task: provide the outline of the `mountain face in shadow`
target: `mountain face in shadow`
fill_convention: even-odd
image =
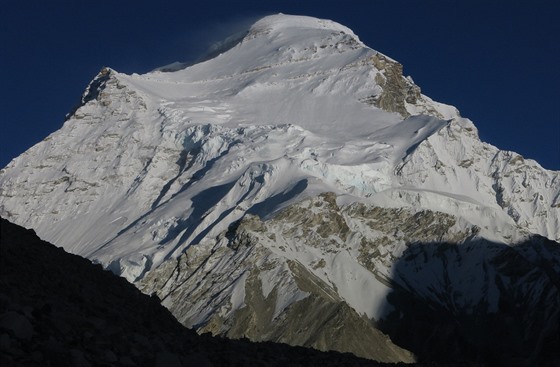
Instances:
[[[68,254],[62,249],[40,240],[33,230],[28,230],[1,219],[0,265],[0,366],[151,366],[164,367],[187,366],[342,366],[384,366],[388,365],[358,358],[350,354],[331,352],[327,353],[305,348],[269,343],[251,343],[246,340],[230,340],[201,335],[180,325],[166,308],[160,305],[158,298],[145,295],[125,280],[79,256]]]
[[[442,363],[462,361],[497,366],[556,366],[560,364],[560,247],[558,243],[539,236],[533,236],[526,241],[513,246],[509,246],[484,240],[476,240],[458,245],[449,243],[418,243],[410,245],[403,255],[395,264],[393,276],[394,291],[388,297],[389,305],[388,316],[379,322],[378,327],[390,336],[395,343],[415,353],[420,361],[438,361]]]

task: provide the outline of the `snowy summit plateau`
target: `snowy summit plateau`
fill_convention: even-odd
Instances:
[[[389,362],[440,359],[492,358],[521,365],[549,359],[558,344],[560,264],[560,172],[548,171],[535,162],[480,141],[473,123],[460,115],[456,108],[427,98],[398,62],[364,45],[349,28],[328,20],[278,14],[260,19],[247,30],[222,41],[202,62],[192,65],[175,63],[142,75],[126,75],[105,67],[89,84],[78,107],[68,115],[62,127],[0,170],[0,215],[18,225],[34,229],[41,238],[103,265],[149,294],[155,293],[180,322],[201,332],[349,352],[359,356]]]

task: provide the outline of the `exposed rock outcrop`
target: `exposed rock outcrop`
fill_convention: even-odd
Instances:
[[[176,261],[166,263],[148,274],[138,285],[146,293],[156,292],[181,322],[200,331],[236,338],[244,336],[256,341],[268,340],[329,350],[347,351],[363,357],[384,361],[412,361],[414,357],[403,347],[414,352],[421,361],[457,362],[489,364],[502,363],[521,366],[553,362],[552,351],[560,342],[556,336],[560,305],[560,245],[540,236],[528,236],[512,227],[509,231],[520,238],[512,247],[479,238],[480,228],[448,214],[426,210],[406,208],[383,208],[361,203],[339,206],[333,193],[326,193],[286,208],[271,219],[263,220],[253,216],[246,216],[215,242],[192,247]]]

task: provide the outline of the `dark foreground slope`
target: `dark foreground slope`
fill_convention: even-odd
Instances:
[[[179,324],[157,298],[144,295],[126,281],[78,256],[72,255],[38,238],[33,230],[26,230],[1,218],[0,297],[0,365],[7,366],[226,366],[386,366],[379,363],[357,358],[352,355],[333,352],[324,353],[309,349],[270,343],[252,343],[245,340],[228,340],[197,334]]]

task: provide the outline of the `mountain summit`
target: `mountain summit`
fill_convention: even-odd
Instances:
[[[420,90],[398,62],[364,45],[350,29],[328,20],[278,14],[260,19],[246,32],[227,39],[206,61],[187,67],[175,64],[141,75],[125,75],[105,67],[86,88],[79,106],[69,115],[62,128],[11,162],[0,174],[0,214],[14,223],[33,228],[42,238],[99,263],[150,293],[155,292],[183,324],[217,334],[334,349],[384,361],[412,361],[411,353],[395,345],[375,327],[377,320],[390,320],[405,292],[449,312],[450,319],[499,310],[504,294],[520,294],[500,283],[514,284],[506,255],[512,251],[527,263],[535,286],[549,302],[543,312],[558,317],[551,305],[558,305],[558,283],[549,275],[559,274],[558,247],[550,244],[560,238],[560,173],[543,169],[539,164],[480,141],[472,121],[460,116],[456,108],[433,101]],[[549,335],[535,335],[533,328],[524,335],[542,348]],[[431,260],[439,264],[429,272],[423,266]],[[527,315],[540,302],[526,304]],[[358,332],[360,341],[347,338]],[[412,351],[415,341],[405,341]],[[524,361],[536,356],[521,355]]]

